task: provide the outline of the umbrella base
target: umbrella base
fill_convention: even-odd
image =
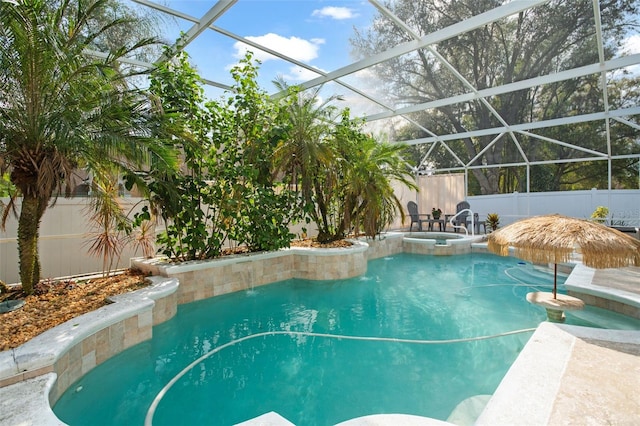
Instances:
[[[564,311],[554,309],[546,308],[547,315],[547,319],[551,322],[560,323],[564,323],[566,319],[566,317],[564,313]]]
[[[527,294],[526,298],[528,302],[545,308],[547,312],[547,317],[550,322],[564,322],[565,318],[564,311],[579,310],[583,309],[585,304],[582,300],[574,297],[562,294],[557,294],[555,299],[553,297],[553,293],[545,292],[533,292]]]

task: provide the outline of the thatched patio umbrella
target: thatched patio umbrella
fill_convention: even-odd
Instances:
[[[629,266],[640,266],[640,241],[619,231],[595,222],[554,214],[534,217],[519,221],[491,233],[488,238],[488,249],[493,252],[504,256],[508,255],[510,246],[514,247],[516,257],[539,264],[555,263],[553,299],[557,298],[557,264],[570,261],[574,251],[582,254],[582,263],[593,268],[613,268]]]

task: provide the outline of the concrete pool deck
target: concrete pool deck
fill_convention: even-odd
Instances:
[[[637,424],[640,414],[640,331],[608,330],[549,323],[544,322],[540,325],[504,378],[475,425],[557,425],[561,424],[622,425]],[[640,267],[596,270],[577,263],[565,283],[568,293],[583,299],[587,303],[640,319]]]
[[[637,394],[640,387],[640,331],[606,330],[546,323],[541,324],[522,351],[481,413],[475,424],[490,425],[621,424],[635,424],[640,415],[640,399]],[[55,392],[56,372],[48,373],[0,388],[0,425],[64,425],[53,413],[49,403],[51,391]],[[568,290],[619,303],[631,317],[640,307],[640,268],[627,268],[597,271],[578,264],[567,281]],[[344,425],[369,425],[398,424],[399,415],[374,415],[347,421]],[[257,419],[249,420],[246,425],[268,424],[288,426],[292,423],[274,413],[267,423],[259,423]],[[432,419],[411,417],[411,424],[433,425],[446,423]],[[465,421],[455,420],[455,425],[473,424],[476,418],[473,414]],[[474,245],[474,252],[483,252],[482,244]]]
[[[636,424],[640,415],[640,399],[637,394],[640,387],[640,331],[605,330],[549,323],[545,322],[540,325],[512,366],[474,425],[571,425],[575,424],[592,425],[627,425]]]

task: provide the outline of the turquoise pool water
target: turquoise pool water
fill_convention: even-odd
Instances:
[[[154,340],[140,344],[103,363],[70,387],[53,408],[58,418],[71,425],[143,425],[146,417],[156,425],[234,425],[273,410],[297,425],[329,425],[360,416],[381,413],[406,413],[446,420],[458,403],[471,396],[491,394],[532,334],[531,330],[478,341],[474,338],[533,328],[545,319],[545,311],[524,301],[527,291],[550,289],[552,275],[515,259],[478,254],[443,257],[403,254],[369,262],[367,275],[353,279],[321,282],[291,280],[180,306],[175,318],[154,328]],[[606,326],[608,321],[640,329],[640,322],[596,309],[595,323],[569,316],[567,323]],[[373,337],[370,341],[334,336]]]

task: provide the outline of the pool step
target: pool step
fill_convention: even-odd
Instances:
[[[236,426],[296,426],[277,413],[272,411],[257,417],[235,425]]]
[[[460,426],[470,426],[474,424],[476,420],[482,412],[492,395],[475,395],[464,400],[457,405],[447,419],[447,422]]]

